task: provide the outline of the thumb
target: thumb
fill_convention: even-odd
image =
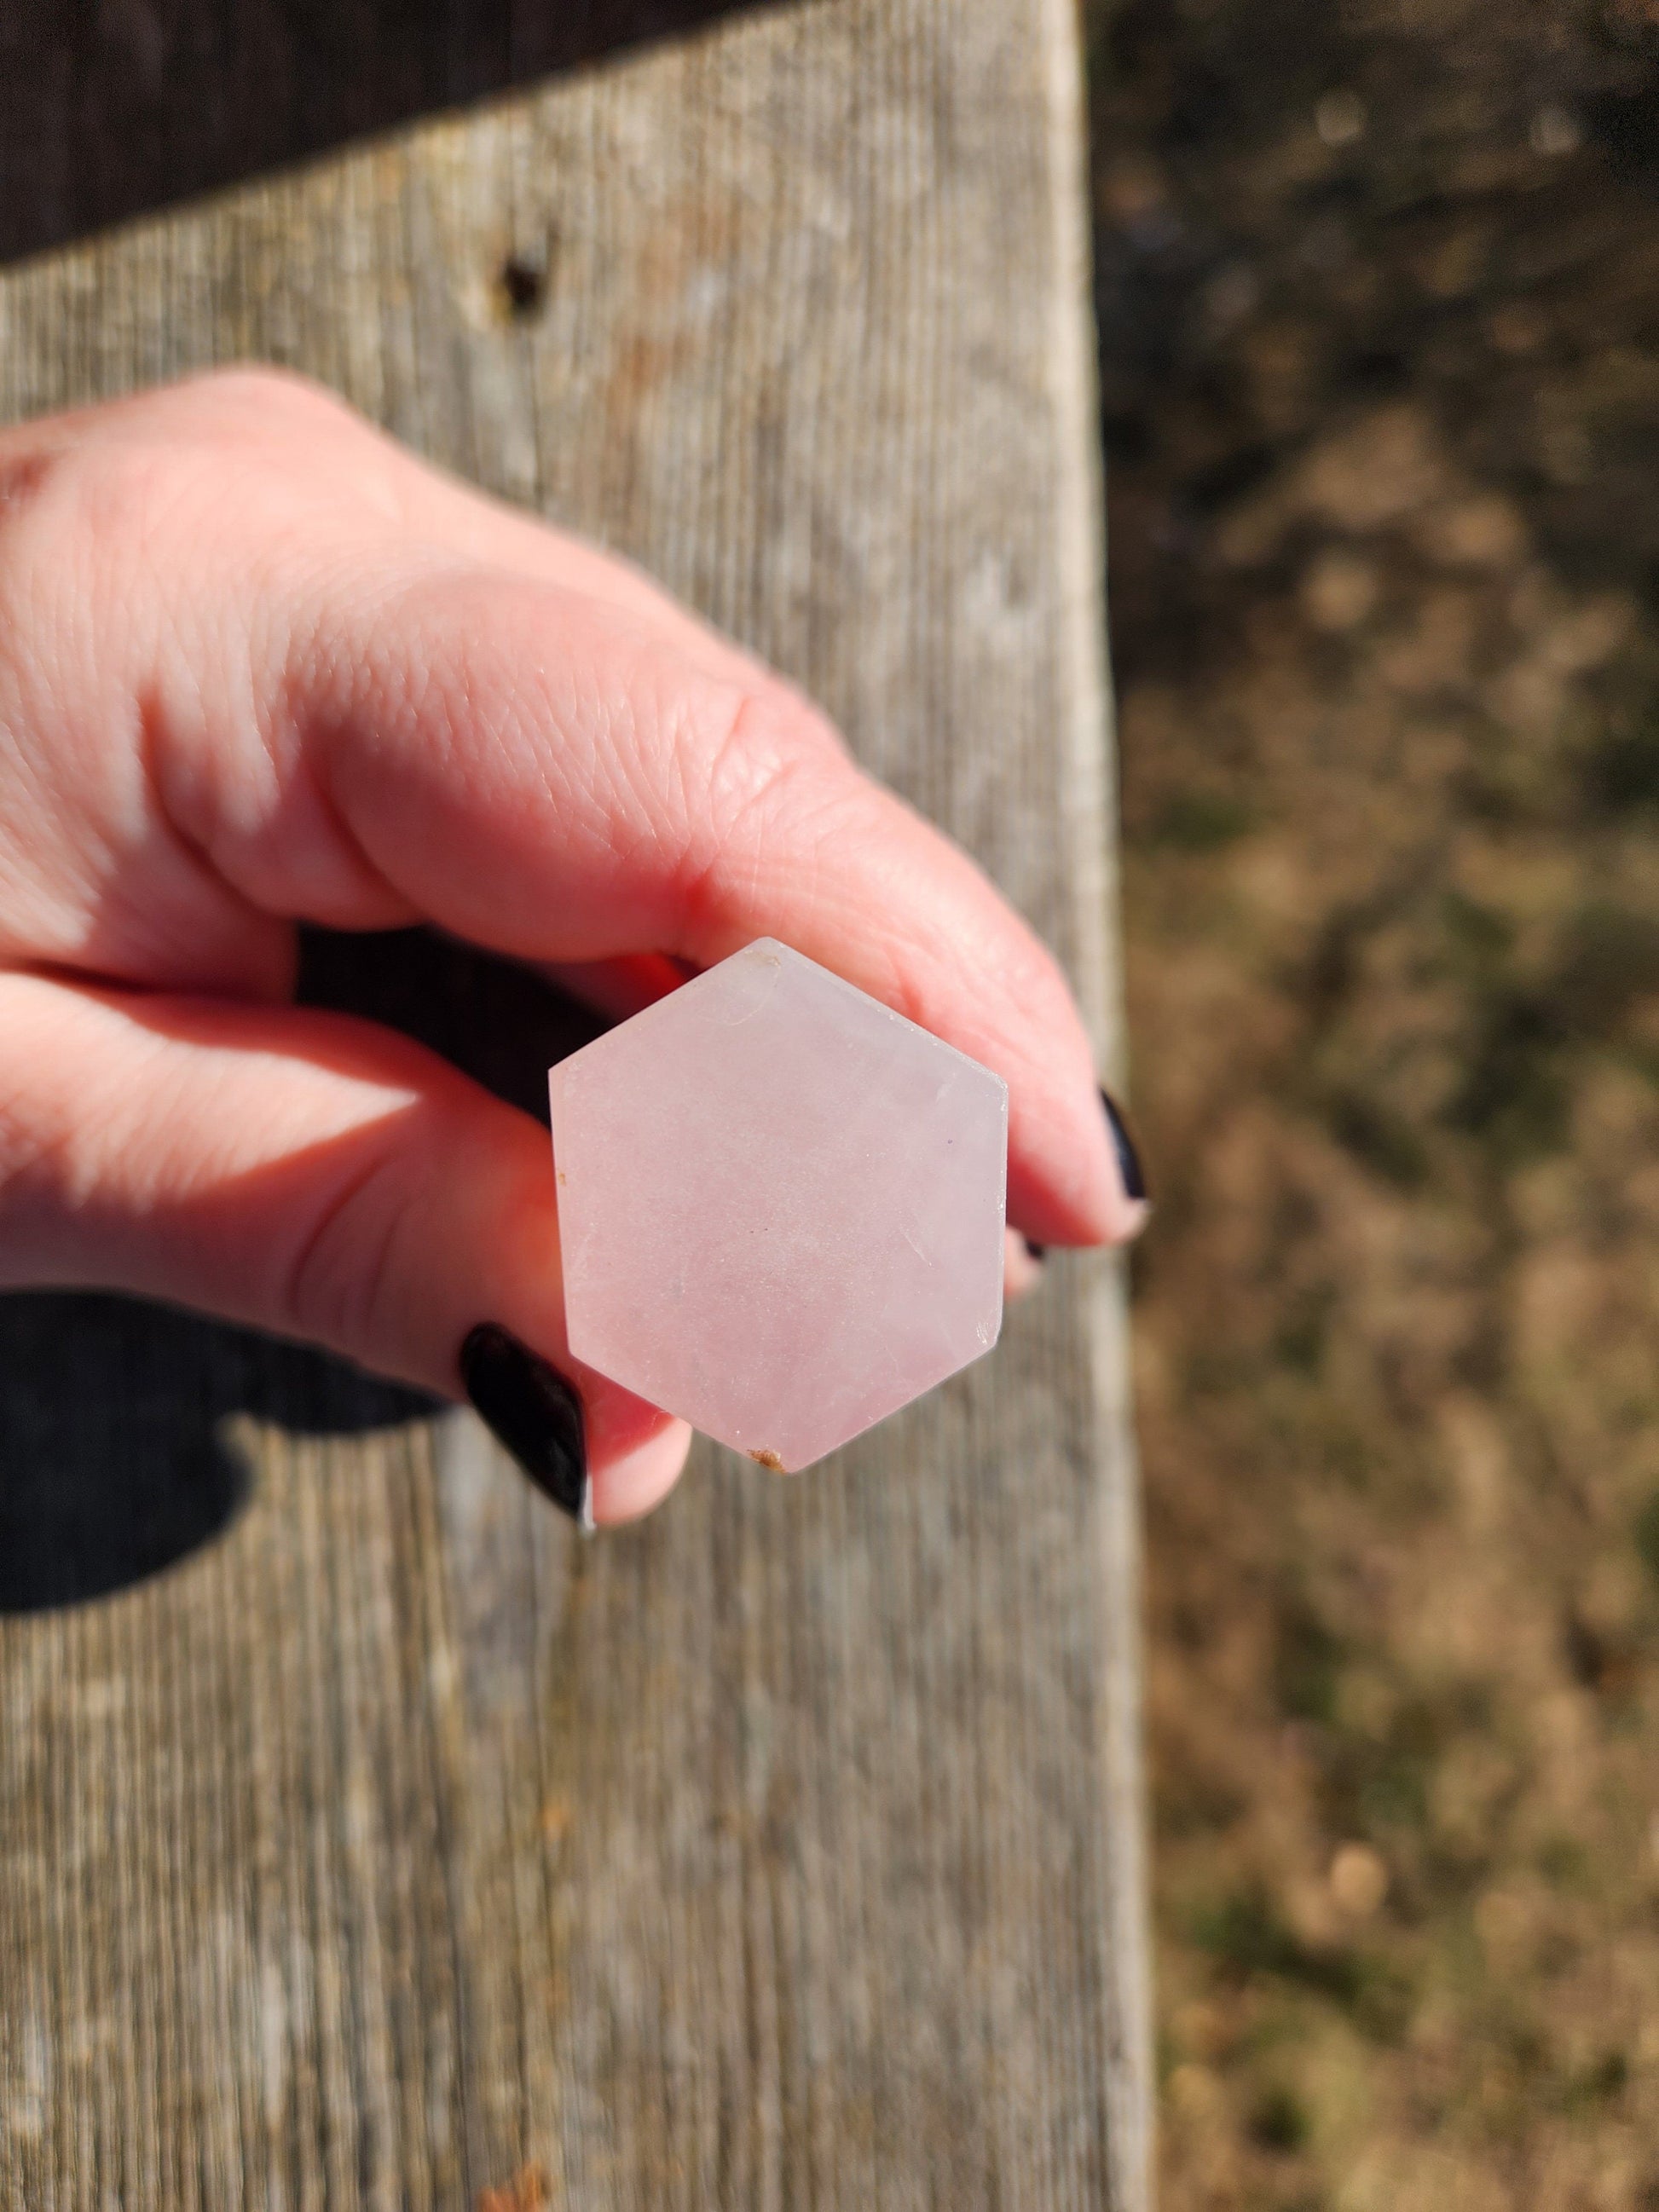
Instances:
[[[422,1048],[374,1026],[320,1012],[88,990],[27,975],[0,975],[0,1030],[9,1047],[0,1077],[0,1287],[69,1284],[143,1291],[323,1345],[374,1370],[453,1396],[470,1382],[481,1409],[533,1474],[575,1507],[586,1479],[594,1519],[617,1522],[649,1509],[671,1488],[685,1459],[688,1429],[573,1359],[566,1338],[556,1204],[545,1132]]]

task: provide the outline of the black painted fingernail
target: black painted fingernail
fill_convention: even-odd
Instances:
[[[475,1410],[538,1488],[586,1529],[592,1527],[582,1410],[576,1391],[556,1370],[498,1324],[484,1323],[473,1328],[462,1344],[459,1364],[466,1391]]]
[[[1100,1094],[1125,1191],[1131,1200],[1145,1200],[1148,1194],[1139,1157],[1121,1109],[1108,1091],[1102,1088]]]
[[[1027,1255],[1035,1261],[1040,1263],[1046,1258],[1046,1247],[1026,1236],[1023,1240]]]

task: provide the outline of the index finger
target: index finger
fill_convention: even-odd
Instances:
[[[389,620],[383,599],[371,625],[337,597],[292,693],[331,801],[377,872],[438,923],[491,947],[539,961],[592,961],[650,951],[708,965],[763,934],[778,937],[1002,1074],[1010,1085],[1010,1215],[1042,1243],[1097,1243],[1132,1234],[1144,1209],[1124,1188],[1101,1111],[1090,1044],[1068,988],[1050,953],[963,851],[855,766],[825,722],[785,685],[714,674],[639,615],[562,589],[483,573],[409,580]]]

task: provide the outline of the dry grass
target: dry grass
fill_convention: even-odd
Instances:
[[[1139,1380],[1149,1505],[1165,2206],[1521,2212],[1659,2205],[1659,18],[1644,7],[1380,0],[1320,12],[1300,0],[1127,0],[1097,38],[1097,184],[1137,1109],[1161,1206],[1137,1275]]]

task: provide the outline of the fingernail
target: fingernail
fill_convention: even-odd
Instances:
[[[1109,1092],[1103,1087],[1100,1095],[1126,1194],[1132,1200],[1145,1200],[1148,1195],[1140,1159],[1123,1115]]]
[[[1033,1261],[1040,1264],[1045,1260],[1047,1247],[1026,1237],[1023,1240],[1026,1253]]]
[[[581,1404],[574,1389],[557,1371],[497,1323],[475,1326],[462,1344],[459,1364],[467,1395],[475,1410],[535,1486],[586,1530],[593,1527]]]

